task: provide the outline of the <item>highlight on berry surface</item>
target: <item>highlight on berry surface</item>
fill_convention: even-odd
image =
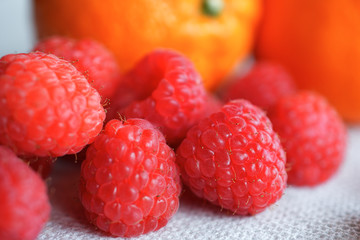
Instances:
[[[86,158],[82,163],[80,185],[80,198],[87,217],[89,221],[103,231],[115,236],[133,237],[163,228],[177,211],[179,206],[179,197],[181,186],[178,167],[175,163],[175,152],[166,144],[164,136],[148,121],[141,119],[127,119],[126,121],[112,120],[107,123],[104,130],[88,148]]]
[[[286,187],[287,175],[285,169],[285,154],[278,138],[272,128],[270,121],[262,110],[245,100],[235,100],[227,103],[217,112],[202,120],[188,131],[187,135],[177,150],[177,162],[180,167],[182,180],[191,190],[197,196],[230,211],[234,214],[245,215],[251,215],[259,213],[280,199]]]

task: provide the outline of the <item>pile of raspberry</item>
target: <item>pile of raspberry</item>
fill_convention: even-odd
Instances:
[[[201,77],[190,60],[180,53],[169,49],[157,49],[147,54],[127,72],[122,72],[111,53],[102,45],[90,39],[78,40],[55,36],[37,43],[32,52],[5,55],[0,60],[0,189],[2,198],[0,206],[0,239],[35,239],[49,219],[50,206],[45,179],[50,175],[53,163],[75,155],[81,162],[79,197],[89,223],[107,234],[124,237],[134,237],[164,228],[178,210],[181,198],[182,184],[186,185],[196,196],[238,215],[254,215],[265,210],[281,198],[288,184],[303,186],[316,186],[334,176],[343,161],[346,142],[346,128],[334,108],[321,96],[313,92],[297,90],[290,75],[280,66],[270,62],[256,62],[253,67],[246,75],[236,76],[228,87],[217,96],[205,90]]]

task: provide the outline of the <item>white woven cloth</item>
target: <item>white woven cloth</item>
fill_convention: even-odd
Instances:
[[[182,239],[214,239],[218,240],[229,239],[244,239],[248,240],[255,239],[312,239],[360,239],[360,127],[356,128],[352,127],[349,131],[348,143],[346,159],[340,170],[330,181],[315,188],[308,188],[288,187],[282,199],[265,211],[255,216],[249,217],[234,216],[195,197],[190,193],[186,193],[182,196],[179,210],[166,226],[160,230],[137,238],[142,240],[165,239],[173,240]],[[56,240],[115,239],[104,234],[88,224],[82,213],[80,203],[77,197],[77,184],[79,168],[75,168],[69,164],[58,162],[55,167],[51,182],[51,190],[52,212],[50,220],[38,238],[42,240],[54,239]]]

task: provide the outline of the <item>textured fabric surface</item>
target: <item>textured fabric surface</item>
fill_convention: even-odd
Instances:
[[[330,181],[314,188],[308,188],[288,187],[282,199],[264,212],[252,217],[235,216],[230,213],[195,197],[187,189],[182,196],[179,210],[166,227],[156,232],[138,237],[139,240],[162,239],[174,240],[179,239],[279,239],[360,239],[360,128],[349,128],[348,145],[346,159],[340,170]],[[77,197],[77,185],[79,166],[74,167],[73,163],[59,161],[56,165],[50,181],[50,192],[53,210],[50,220],[38,238],[42,240],[57,239],[77,240],[98,239],[114,239],[97,230],[93,226],[89,225],[83,215],[80,203]]]

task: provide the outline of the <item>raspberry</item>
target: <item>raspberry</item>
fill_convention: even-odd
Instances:
[[[115,236],[128,237],[136,236],[157,230],[166,225],[169,219],[175,214],[179,205],[178,197],[181,189],[178,169],[175,163],[175,155],[172,149],[166,145],[164,136],[147,121],[142,119],[129,119],[124,122],[113,120],[106,124],[104,132],[98,136],[93,144],[88,148],[85,161],[82,163],[80,187],[80,197],[88,218],[92,223],[102,230]]]
[[[220,111],[220,110],[224,103],[216,96],[210,93],[208,93],[206,98],[205,113],[202,115],[206,117],[211,115],[213,113]],[[201,120],[200,118],[199,121]]]
[[[346,130],[344,124],[333,107],[322,97],[314,93],[305,91],[294,95],[283,97],[269,112],[269,116],[272,121],[275,130],[279,135],[287,155],[288,167],[288,184],[313,186],[321,183],[329,179],[337,171],[343,160],[344,156],[346,141]]]
[[[180,141],[186,134],[186,132],[194,123],[198,121],[203,114],[205,106],[206,92],[203,86],[199,75],[190,61],[178,53],[168,50],[158,50],[152,52],[144,57],[135,67],[124,76],[115,97],[113,107],[116,111],[123,114],[127,117],[145,118],[158,127],[163,133],[170,144],[174,145]]]
[[[103,98],[103,103],[106,98],[110,98],[113,94],[120,79],[120,71],[115,59],[107,49],[95,41],[88,39],[77,40],[64,37],[54,36],[39,42],[34,48],[34,51],[40,51],[53,54],[70,62],[87,78],[90,85],[96,89]]]
[[[51,172],[53,163],[57,160],[51,157],[47,157],[29,156],[20,156],[20,158],[36,172],[44,179],[48,178]]]
[[[3,56],[0,61],[0,143],[9,146],[19,155],[26,155],[49,156],[55,157],[78,152],[95,138],[101,130],[105,114],[104,110],[100,103],[100,97],[96,90],[91,87],[83,75],[68,62],[60,59],[53,55],[40,52],[35,52],[27,54],[14,54]]]
[[[65,155],[67,156],[62,157],[62,160],[69,162],[76,163],[80,163],[85,160],[86,156],[86,152],[89,145],[88,145],[79,152],[75,154],[69,155]]]
[[[230,86],[225,94],[225,100],[231,100],[241,98],[248,100],[252,103],[266,110],[272,105],[276,103],[282,96],[290,95],[295,93],[296,89],[295,84],[292,78],[286,71],[282,66],[269,62],[257,62],[253,67],[248,74],[243,77],[239,77],[235,79],[234,83]]]
[[[264,112],[245,100],[234,100],[224,105],[221,110],[202,120],[188,131],[187,135],[177,150],[177,162],[180,167],[183,181],[197,196],[231,211],[235,214],[244,215],[251,215],[261,212],[280,198],[286,186],[287,175],[285,169],[285,154],[281,146],[280,141],[272,129],[272,125]]]
[[[49,218],[50,210],[50,206],[46,191],[46,186],[39,176],[34,172],[9,149],[3,146],[0,146],[0,218],[0,239],[13,240],[30,240],[35,239]]]

